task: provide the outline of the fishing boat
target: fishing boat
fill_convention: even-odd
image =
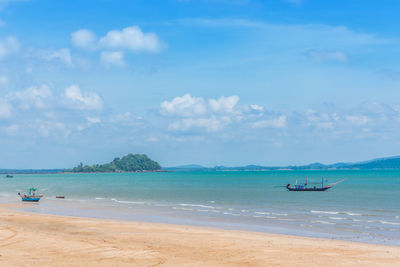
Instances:
[[[7,173],[6,178],[13,178],[13,175],[9,174],[8,175]]]
[[[327,185],[324,186],[324,180],[322,177],[321,186],[316,187],[318,186],[312,185],[310,186],[307,181],[307,176],[306,178],[306,182],[303,184],[297,184],[297,180],[295,180],[295,182],[294,186],[291,187],[290,184],[287,184],[286,187],[289,191],[325,191],[329,189],[335,185],[346,180],[347,179],[343,179],[337,182]]]
[[[23,202],[39,202],[39,200],[44,196],[37,193],[37,189],[35,188],[29,188],[27,193],[25,194],[18,193],[18,194],[21,198]]]

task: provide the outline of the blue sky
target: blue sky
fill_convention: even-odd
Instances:
[[[128,153],[145,153],[165,166],[197,163],[208,166],[221,165],[231,166],[251,164],[274,165],[303,164],[318,161],[328,163],[340,161],[356,161],[400,154],[399,132],[400,128],[400,54],[399,1],[361,1],[273,0],[267,1],[245,0],[94,1],[0,0],[0,144],[4,151],[0,156],[0,168],[68,168],[82,162],[90,164],[105,162]]]

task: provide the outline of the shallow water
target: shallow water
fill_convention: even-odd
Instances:
[[[2,202],[19,202],[16,193],[32,186],[38,187],[45,196],[38,205],[27,205],[23,210],[55,214],[156,222],[211,226],[233,229],[239,229],[320,237],[384,244],[400,245],[400,171],[330,171],[291,171],[257,172],[189,172],[153,173],[79,174],[15,175],[13,179],[0,178],[0,194]],[[283,186],[296,180],[303,181],[308,176],[308,182],[320,182],[322,176],[327,184],[347,177],[346,181],[325,192],[288,192]],[[67,199],[55,199],[55,195],[65,195]]]

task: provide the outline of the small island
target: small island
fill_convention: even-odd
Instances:
[[[159,163],[150,159],[147,155],[143,154],[129,154],[120,158],[115,158],[112,162],[104,164],[96,164],[91,166],[81,163],[69,171],[76,173],[106,172],[138,172],[157,171],[161,171],[161,167]]]

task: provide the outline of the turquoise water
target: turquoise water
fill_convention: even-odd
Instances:
[[[32,186],[38,187],[45,196],[38,205],[26,205],[25,210],[57,214],[183,224],[212,226],[233,229],[240,229],[331,238],[385,244],[400,245],[400,171],[391,171],[287,171],[265,172],[188,172],[154,173],[86,174],[15,175],[12,179],[0,178],[0,195],[3,202],[17,202],[16,193]],[[327,184],[347,177],[346,181],[325,192],[289,192],[283,187],[289,183],[293,184],[295,179],[303,182],[306,176],[309,182],[320,182],[323,176]],[[66,195],[66,200],[55,199],[55,195]]]

